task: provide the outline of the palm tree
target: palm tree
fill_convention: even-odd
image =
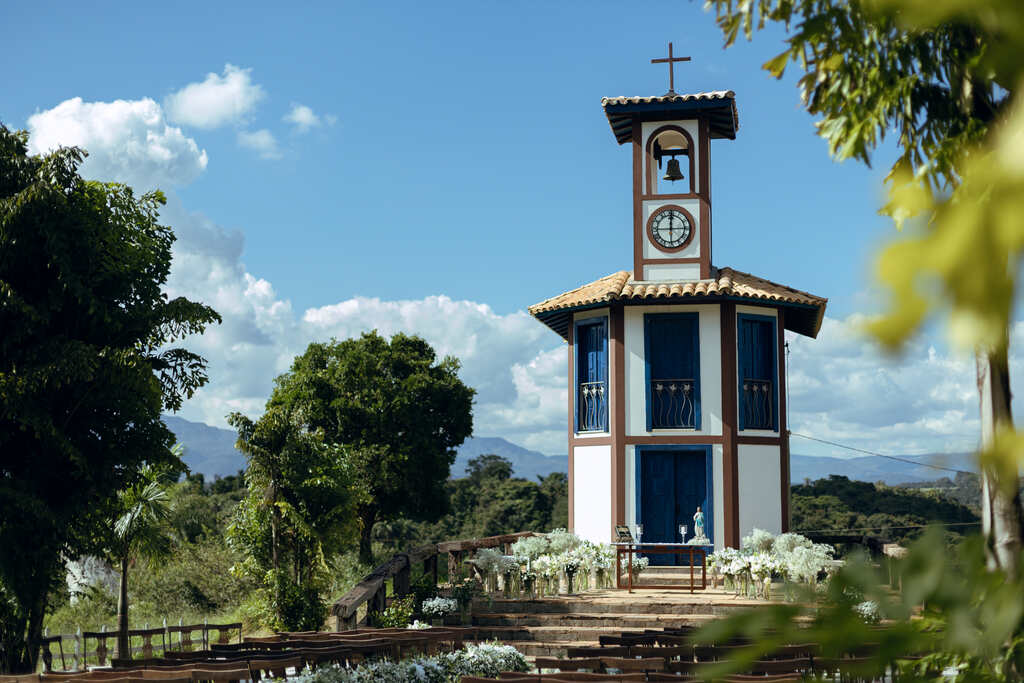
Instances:
[[[139,556],[156,557],[167,554],[170,549],[170,539],[166,524],[169,511],[167,489],[153,470],[145,468],[140,481],[119,493],[121,513],[114,526],[111,556],[120,564],[120,580],[118,608],[117,658],[127,659],[131,657],[128,632],[128,573],[130,567]]]

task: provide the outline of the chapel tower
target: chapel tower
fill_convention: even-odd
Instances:
[[[696,507],[703,509],[707,536],[715,548],[734,547],[754,526],[778,533],[789,530],[789,440],[786,428],[784,330],[816,338],[828,300],[712,263],[711,139],[734,139],[739,123],[733,91],[677,94],[670,74],[670,91],[661,96],[604,98],[601,102],[617,143],[631,147],[633,249],[631,267],[532,306],[529,312],[568,342],[568,380],[569,526],[580,536],[608,543],[616,525],[642,523],[644,542],[690,541]],[[678,524],[690,525],[686,540],[679,537]],[[672,57],[671,47],[667,64],[688,59]]]

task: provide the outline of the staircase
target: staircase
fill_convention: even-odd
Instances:
[[[592,590],[573,595],[526,600],[519,599],[483,598],[473,602],[473,623],[482,639],[495,639],[514,646],[527,656],[564,656],[567,647],[597,646],[599,635],[616,635],[624,631],[637,631],[703,624],[715,618],[766,603],[737,597],[718,588],[701,591],[650,589],[641,589],[629,593],[625,590]],[[680,583],[687,585],[678,568],[651,568],[643,572],[643,582],[662,584]]]

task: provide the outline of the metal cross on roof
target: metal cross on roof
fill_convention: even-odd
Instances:
[[[669,67],[670,83],[670,87],[667,94],[675,94],[674,87],[674,62],[681,62],[690,61],[692,57],[673,57],[673,46],[672,42],[669,42],[668,47],[668,58],[652,59],[651,64],[662,63],[668,63]]]

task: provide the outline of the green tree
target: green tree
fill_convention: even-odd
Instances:
[[[238,506],[228,534],[233,545],[246,555],[245,570],[262,584],[264,619],[270,627],[289,630],[315,630],[322,626],[327,611],[320,592],[324,584],[325,556],[339,552],[354,536],[353,512],[359,491],[353,481],[351,467],[341,448],[325,442],[321,431],[308,431],[291,411],[272,405],[256,423],[237,412],[229,416],[229,423],[238,430],[239,438],[236,446],[249,458],[246,472],[247,494]]]
[[[872,152],[887,133],[896,137],[901,154],[886,177],[892,194],[884,210],[901,226],[910,217],[914,233],[891,244],[880,257],[877,274],[891,294],[891,310],[870,328],[881,342],[896,349],[937,312],[950,311],[953,335],[976,354],[983,443],[989,452],[1006,456],[982,458],[982,518],[990,566],[1017,572],[1022,545],[1021,502],[1016,483],[1017,458],[1024,453],[1024,442],[1014,436],[1009,387],[1009,321],[1024,241],[1024,181],[1019,170],[1024,113],[1015,91],[1024,73],[1019,55],[1024,36],[1024,6],[1010,0],[765,0],[710,0],[729,46],[743,33],[747,38],[771,21],[788,30],[787,48],[763,66],[778,78],[792,62],[805,72],[798,82],[803,101],[836,160],[855,158],[869,164]]]
[[[143,471],[141,478],[118,495],[121,512],[114,525],[110,555],[119,567],[120,579],[117,617],[118,621],[117,657],[130,660],[131,656],[128,633],[129,627],[128,603],[129,599],[128,584],[129,569],[139,557],[155,558],[168,555],[171,549],[171,541],[167,524],[169,509],[167,488],[153,469],[146,466]]]
[[[158,191],[137,197],[126,185],[85,181],[76,173],[85,153],[67,147],[39,157],[27,154],[28,134],[0,127],[0,475],[0,672],[34,671],[49,593],[63,580],[63,558],[102,553],[106,529],[117,514],[117,493],[137,480],[141,464],[182,466],[171,450],[175,438],[161,420],[161,412],[174,411],[207,380],[203,358],[171,344],[221,319],[211,308],[182,298],[169,300],[162,289],[170,270],[173,232],[156,221],[164,198]]]
[[[455,450],[472,432],[472,403],[475,392],[458,378],[459,361],[451,356],[438,361],[434,350],[421,337],[395,334],[390,341],[373,332],[363,334],[361,338],[310,344],[305,353],[295,359],[289,372],[278,377],[269,405],[285,407],[299,415],[310,430],[322,430],[326,443],[343,444],[357,480],[366,492],[356,509],[361,525],[359,554],[361,563],[372,563],[372,534],[375,523],[401,517],[431,521],[444,513],[447,500],[443,490],[455,456]]]

